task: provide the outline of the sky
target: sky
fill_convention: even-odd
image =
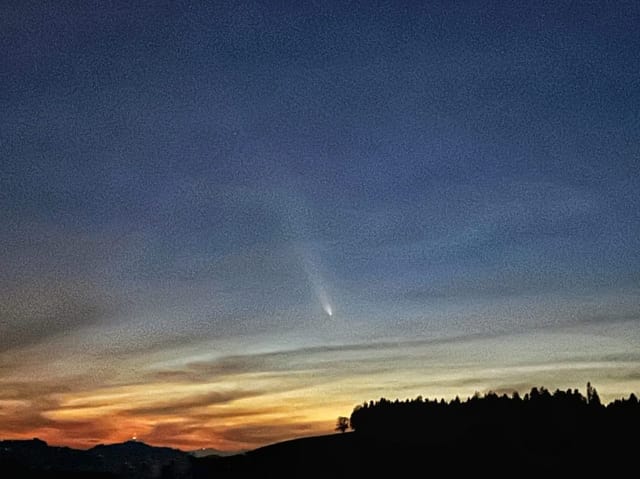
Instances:
[[[248,449],[288,438],[331,432],[339,415],[348,415],[356,404],[382,397],[467,397],[478,391],[527,391],[531,386],[583,389],[590,380],[605,401],[640,391],[640,24],[639,2],[265,1],[176,2],[124,1],[45,2],[8,0],[0,3],[0,334],[0,438],[33,438],[83,448],[130,439],[182,448]]]

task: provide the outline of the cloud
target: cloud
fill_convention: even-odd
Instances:
[[[215,437],[215,431],[194,421],[186,420],[169,422],[161,422],[153,425],[150,430],[138,435],[139,439],[147,443],[157,445],[165,445],[182,449],[187,450],[211,446],[211,442]]]
[[[592,314],[586,314],[579,320],[581,323],[598,325],[603,324],[634,322],[640,322],[640,306],[638,306],[634,312],[623,312],[611,311],[606,313]]]
[[[113,266],[123,255],[124,243],[113,234],[90,233],[70,226],[32,218],[25,212],[8,228],[0,232],[0,309],[0,353],[40,343],[44,340],[90,326],[112,317],[118,312],[123,296],[106,287],[105,279]]]
[[[260,353],[224,356],[210,361],[197,361],[175,369],[165,369],[149,373],[149,379],[185,382],[205,382],[216,378],[239,377],[246,374],[261,374],[263,378],[268,378],[270,373],[279,378],[283,387],[290,383],[300,384],[309,381],[317,383],[323,380],[311,374],[315,372],[328,372],[327,380],[332,380],[335,373],[358,364],[365,368],[375,365],[381,370],[393,368],[393,364],[386,361],[390,356],[403,356],[410,350],[432,346],[462,343],[497,336],[491,333],[477,333],[464,335],[429,339],[390,341],[336,345],[316,346]]]
[[[49,401],[44,402],[40,401],[22,400],[7,406],[0,408],[0,416],[2,424],[1,430],[11,433],[22,432],[45,427],[51,427],[55,422],[48,418],[43,415],[43,408],[54,405]],[[0,401],[0,403],[7,403],[4,401]]]
[[[48,338],[73,331],[97,323],[111,311],[112,307],[107,301],[103,300],[80,285],[58,283],[0,292],[0,353],[38,343]]]
[[[128,408],[125,409],[127,414],[139,416],[159,416],[168,415],[172,416],[191,415],[199,409],[218,404],[229,404],[239,399],[255,397],[263,393],[256,391],[238,390],[236,391],[212,392],[204,394],[193,395],[179,399],[155,402],[147,406]]]

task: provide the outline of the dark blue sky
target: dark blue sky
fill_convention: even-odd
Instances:
[[[68,2],[4,2],[0,10],[0,212],[0,333],[0,366],[28,347],[49,355],[54,343],[78,336],[64,351],[69,362],[78,361],[78,347],[130,356],[132,350],[181,355],[170,348],[199,341],[227,341],[248,352],[312,346],[469,335],[499,335],[502,347],[548,341],[513,336],[560,329],[569,335],[552,348],[540,347],[538,359],[561,352],[575,337],[615,330],[616,345],[607,354],[621,354],[638,346],[640,258],[640,6],[637,2],[370,2]],[[638,387],[599,371],[594,375],[618,388]],[[594,358],[601,343],[585,341],[576,352]],[[36,363],[29,374],[41,375]]]

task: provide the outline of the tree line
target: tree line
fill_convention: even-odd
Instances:
[[[585,396],[576,389],[550,391],[543,387],[534,387],[522,396],[516,392],[510,395],[491,392],[482,395],[478,393],[465,400],[458,398],[449,401],[421,398],[392,401],[384,398],[364,403],[355,407],[348,421],[343,417],[338,419],[336,430],[346,430],[347,425],[358,434],[383,437],[399,437],[429,442],[458,441],[463,437],[517,436],[524,440],[547,436],[563,441],[579,441],[596,434],[634,435],[640,425],[640,405],[636,396],[632,394],[627,398],[615,400],[607,405],[603,404],[595,388],[588,382]]]

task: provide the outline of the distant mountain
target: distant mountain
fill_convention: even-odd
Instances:
[[[164,470],[181,471],[186,475],[190,469],[189,454],[179,450],[165,447],[154,447],[138,441],[126,441],[128,442],[106,445],[98,445],[86,452],[99,459],[100,463],[106,471],[117,474],[122,477],[159,477]]]
[[[231,452],[227,451],[223,451],[211,448],[201,448],[203,449],[198,449],[187,452],[194,457],[200,458],[204,457],[213,456],[230,456],[244,453],[246,451],[235,451]]]
[[[130,479],[137,478],[143,479],[150,478],[169,477],[173,478],[190,477],[191,459],[187,453],[179,450],[163,447],[155,447],[136,441],[106,445],[99,445],[85,451],[62,447],[51,446],[39,439],[31,440],[14,440],[0,441],[0,477],[70,477],[76,478],[85,477],[97,477]],[[7,476],[2,472],[11,472],[12,475]]]
[[[0,467],[2,471],[20,472],[28,477],[35,477],[36,472],[46,472],[50,474],[56,471],[79,472],[87,471],[106,472],[98,467],[98,462],[96,458],[86,452],[65,447],[48,446],[44,441],[37,439],[31,440],[12,440],[0,441]]]

